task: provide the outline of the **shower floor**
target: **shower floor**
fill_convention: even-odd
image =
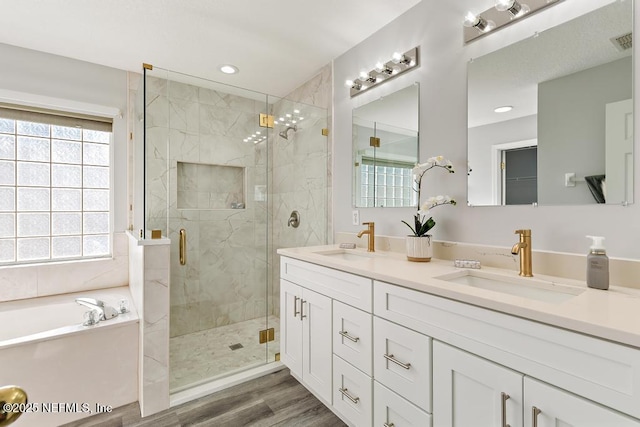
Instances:
[[[275,354],[279,352],[279,318],[274,316],[268,316],[266,326],[264,317],[170,338],[170,389],[172,393],[261,365],[275,361]],[[275,340],[264,344],[259,344],[258,334],[264,327],[275,328]]]

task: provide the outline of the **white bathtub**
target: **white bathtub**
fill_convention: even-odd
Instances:
[[[127,286],[40,298],[0,303],[0,385],[18,385],[26,391],[30,404],[26,409],[32,412],[24,413],[16,423],[16,427],[43,426],[55,426],[90,415],[107,406],[116,407],[136,401],[138,397],[138,318]],[[100,299],[117,308],[120,298],[129,299],[130,312],[92,326],[82,326],[84,314],[88,309],[74,302],[76,297],[88,297]]]

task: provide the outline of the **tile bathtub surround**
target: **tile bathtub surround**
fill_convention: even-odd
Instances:
[[[170,248],[167,239],[161,242],[153,241],[148,246],[129,233],[130,273],[130,289],[136,308],[141,315],[140,326],[139,383],[139,399],[142,415],[146,416],[169,408],[169,261]]]
[[[127,237],[125,233],[113,233],[113,257],[102,259],[45,263],[30,265],[21,265],[0,267],[0,301],[6,301],[81,291],[124,286],[128,285],[128,248]]]
[[[519,256],[511,254],[511,248],[477,245],[453,242],[434,241],[434,257],[442,260],[467,259],[480,260],[483,266],[515,270],[519,270]],[[582,281],[586,281],[586,250],[584,255],[533,250],[533,273],[548,275]],[[640,289],[640,261],[614,258],[610,258],[610,285]],[[406,251],[404,237],[390,236],[376,236],[376,250],[402,253]],[[354,243],[359,247],[366,248],[366,238],[360,239],[353,233],[338,232],[336,236],[336,243]]]

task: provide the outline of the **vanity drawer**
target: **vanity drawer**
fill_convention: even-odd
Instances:
[[[333,359],[333,407],[351,424],[357,426],[372,426],[372,403],[373,398],[372,387],[372,379],[334,354]]]
[[[362,371],[367,375],[372,376],[372,361],[371,357],[372,345],[372,315],[342,303],[338,301],[334,300],[333,305],[333,352],[340,357]]]
[[[297,284],[319,293],[341,301],[345,303],[370,313],[372,310],[372,280],[364,277],[351,274],[306,262],[281,256],[281,278]]]
[[[405,288],[376,281],[374,288],[374,315],[380,316],[487,359],[630,415],[640,419],[640,350],[545,324],[490,310]],[[374,373],[377,380],[377,370],[374,358]]]
[[[374,426],[418,427],[427,427],[431,426],[431,415],[423,411],[400,396],[374,380]]]
[[[389,388],[427,412],[431,412],[431,338],[385,320],[374,317],[374,346],[373,350],[374,376],[375,380]]]

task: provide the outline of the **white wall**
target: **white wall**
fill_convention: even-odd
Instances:
[[[417,81],[421,84],[420,123],[421,159],[440,154],[452,159],[458,170],[456,174],[434,173],[425,180],[425,194],[449,194],[461,201],[466,200],[467,123],[466,72],[468,60],[485,54],[567,20],[612,2],[607,0],[564,1],[466,46],[462,42],[462,20],[467,11],[481,12],[495,4],[492,0],[461,0],[454,2],[424,0],[415,7],[337,59],[334,63],[334,213],[335,231],[355,232],[363,228],[350,223],[352,206],[351,187],[351,109],[357,107]],[[461,203],[456,207],[444,206],[433,212],[438,223],[434,230],[436,239],[504,246],[515,243],[514,229],[532,228],[534,249],[586,254],[588,247],[585,234],[606,235],[609,254],[616,257],[640,258],[640,247],[631,236],[640,237],[640,206],[545,206],[469,207]],[[421,64],[419,68],[352,99],[342,83],[357,76],[361,69],[372,69],[376,61],[386,59],[395,51],[403,52],[420,44]],[[407,229],[400,221],[409,218],[414,210],[402,208],[360,209],[361,221],[375,221],[378,233],[382,235],[406,235]],[[636,30],[640,21],[640,8],[634,8]],[[636,87],[635,108],[637,112],[640,98]],[[635,162],[640,165],[640,150],[635,151]],[[636,174],[636,188],[640,187],[640,174]],[[636,56],[636,68],[640,65]]]
[[[492,145],[536,139],[537,135],[537,115],[532,115],[501,122],[470,128],[468,134],[468,156],[469,166],[472,170],[468,178],[468,196],[467,201],[474,206],[493,205],[492,150]],[[458,167],[459,173],[464,173],[464,165]]]
[[[120,232],[127,229],[127,178],[126,174],[127,156],[127,125],[126,121],[127,105],[127,75],[125,71],[64,57],[0,43],[0,56],[2,63],[0,70],[0,88],[20,92],[117,108],[122,112],[123,118],[114,118],[113,124],[114,142],[114,162],[117,167],[114,171],[114,232]]]
[[[565,187],[564,182],[564,174],[571,172],[576,173],[577,179],[583,180],[585,176],[605,174],[605,104],[632,98],[633,82],[631,57],[625,58],[538,84],[538,204],[596,204],[585,182],[572,187]],[[620,170],[625,167],[621,163]]]

